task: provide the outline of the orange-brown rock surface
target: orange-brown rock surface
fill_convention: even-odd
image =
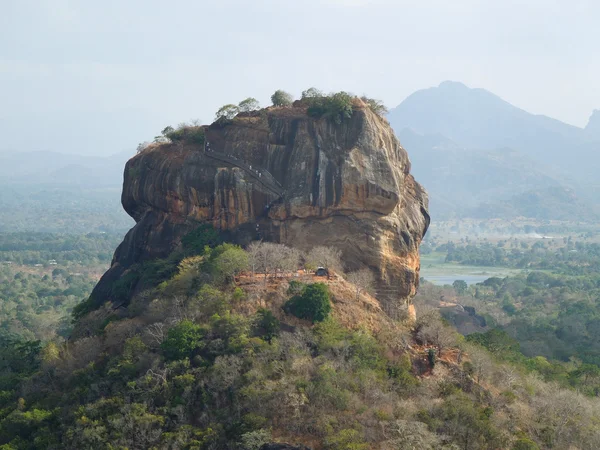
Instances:
[[[94,295],[110,296],[108,286],[131,265],[148,259],[165,256],[179,245],[181,237],[199,225],[208,222],[229,235],[230,239],[243,245],[255,239],[271,240],[305,250],[318,245],[335,246],[343,252],[344,262],[350,270],[368,265],[379,277],[378,297],[405,303],[416,292],[419,276],[418,246],[429,224],[427,193],[410,175],[410,160],[387,122],[363,105],[356,104],[352,117],[339,126],[326,119],[315,119],[308,116],[304,107],[298,105],[288,108],[270,108],[237,116],[234,120],[205,127],[205,145],[176,143],[154,146],[133,157],[126,165],[122,201],[124,208],[137,222],[116,251],[112,266],[95,289]]]

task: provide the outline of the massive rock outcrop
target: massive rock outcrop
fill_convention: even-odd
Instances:
[[[410,161],[387,122],[357,100],[351,118],[338,125],[329,120],[310,118],[301,104],[286,108],[270,108],[237,116],[234,120],[205,127],[205,144],[174,143],[151,147],[132,158],[126,165],[122,201],[124,208],[137,222],[116,251],[112,265],[93,292],[95,297],[110,298],[110,284],[132,265],[148,259],[167,256],[179,244],[181,237],[201,224],[208,223],[228,234],[230,239],[243,245],[257,238],[282,243],[305,250],[318,245],[339,247],[349,269],[369,266],[379,277],[378,297],[398,303],[407,302],[416,291],[419,277],[419,244],[429,224],[427,192],[410,176]]]

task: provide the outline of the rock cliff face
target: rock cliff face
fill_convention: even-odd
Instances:
[[[168,255],[180,242],[181,237],[201,224],[208,223],[228,234],[230,239],[244,245],[256,238],[283,243],[304,250],[320,245],[333,246],[342,250],[345,264],[351,269],[367,266],[377,273],[379,280],[379,296],[395,302],[407,302],[416,291],[419,277],[419,244],[429,225],[427,194],[410,174],[410,161],[387,122],[363,105],[357,104],[351,119],[338,126],[329,120],[309,118],[304,107],[273,108],[240,115],[226,124],[215,124],[205,128],[205,145],[165,144],[147,149],[129,160],[125,168],[122,205],[137,223],[117,249],[111,266],[92,294],[109,297],[110,283],[120,277],[127,268],[138,262]]]

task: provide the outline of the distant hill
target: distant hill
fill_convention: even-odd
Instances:
[[[573,210],[573,201],[557,192],[569,192],[577,198],[577,211],[587,211],[586,218],[596,218],[595,208],[600,202],[599,190],[595,185],[600,164],[600,112],[595,112],[586,128],[582,129],[545,116],[531,114],[512,105],[484,89],[472,89],[460,83],[447,81],[436,87],[417,91],[389,112],[388,119],[411,156],[415,176],[430,192],[432,217],[462,216],[483,213],[478,207],[482,206],[488,215],[492,214],[492,205],[498,206],[496,217],[512,216],[524,212],[528,217],[548,216],[555,219]],[[537,207],[532,209],[527,207],[530,192],[536,192]]]
[[[0,152],[0,183],[35,185],[43,184],[55,186],[81,186],[87,188],[114,187],[121,187],[123,180],[123,171],[126,161],[134,154],[130,152],[122,152],[106,157],[85,156],[52,152],[39,151],[37,152]]]
[[[0,152],[0,232],[25,231],[41,231],[79,233],[94,231],[125,231],[133,225],[133,221],[123,210],[120,200],[125,162],[132,156],[130,152],[119,153],[108,157],[95,157],[46,152]]]
[[[586,134],[589,139],[600,141],[600,110],[594,110],[585,129]]]

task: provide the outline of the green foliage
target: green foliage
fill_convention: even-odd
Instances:
[[[140,274],[138,272],[131,270],[123,275],[116,281],[112,285],[112,290],[111,295],[116,302],[128,302],[133,290],[140,278]],[[145,274],[151,272],[153,277],[166,277],[171,276],[168,274],[164,274],[160,271],[165,269],[160,265],[162,261],[157,260],[147,264],[147,268]]]
[[[232,120],[240,111],[240,107],[236,105],[232,104],[226,104],[217,111],[215,116],[215,120],[219,122]]]
[[[435,366],[437,358],[436,355],[436,351],[432,348],[431,347],[428,351],[428,352],[427,356],[430,368],[433,369]]]
[[[287,291],[288,295],[296,296],[301,294],[305,288],[306,284],[296,280],[290,280],[288,283],[288,289]]]
[[[271,343],[272,339],[278,335],[280,330],[280,322],[274,315],[270,310],[265,309],[261,309],[257,312],[255,321],[254,330],[255,334],[263,338],[268,342]]]
[[[524,437],[525,438],[520,438],[513,444],[512,449],[513,450],[539,450],[540,447],[533,441],[531,439]]]
[[[271,432],[268,430],[262,429],[245,433],[241,436],[240,443],[240,450],[259,450],[263,444],[270,442],[273,440]]]
[[[205,140],[205,134],[204,127],[198,126],[193,126],[186,124],[181,124],[177,129],[173,129],[165,134],[163,133],[170,141],[175,142],[185,142],[193,144],[203,145]]]
[[[383,103],[382,101],[374,99],[365,96],[361,96],[361,100],[366,103],[369,108],[376,114],[382,117],[383,117],[388,113],[388,109],[387,108]]]
[[[468,288],[468,287],[467,283],[463,280],[455,280],[452,285],[458,295],[463,295],[467,292]]]
[[[260,109],[260,105],[258,101],[254,98],[250,97],[240,102],[238,105],[239,112],[249,112],[254,111]]]
[[[339,126],[341,124],[346,120],[351,118],[353,113],[353,96],[345,92],[338,92],[328,96],[316,97],[311,97],[307,99],[309,106],[307,111],[309,116],[316,118],[324,118],[330,120]]]
[[[292,105],[293,101],[292,95],[282,90],[276,90],[271,97],[271,101],[274,106],[284,107]]]
[[[84,236],[75,235],[71,236],[45,233],[18,233],[0,234],[0,260],[9,261],[13,264],[0,264],[0,330],[11,330],[26,339],[39,339],[45,341],[61,336],[67,336],[70,330],[69,317],[73,308],[77,308],[79,303],[88,297],[96,281],[95,274],[106,267],[111,257],[112,246],[116,246],[118,240],[113,236],[91,233]]]
[[[34,409],[29,411],[25,411],[15,410],[2,420],[1,434],[4,441],[13,441],[13,439],[24,440],[28,440],[38,429],[47,427],[51,424],[54,417],[53,412],[41,409]]]
[[[331,310],[331,305],[329,291],[327,285],[323,283],[314,283],[306,286],[303,290],[301,294],[293,297],[284,305],[284,311],[299,318],[309,320],[313,322],[321,322],[327,318]]]
[[[491,448],[504,448],[504,441],[498,431],[494,428],[491,418],[493,412],[492,408],[475,405],[463,392],[447,397],[441,405],[433,409],[430,416],[423,417],[430,428],[438,432],[447,433],[461,448],[468,449]]]
[[[247,270],[249,266],[248,255],[241,247],[230,244],[221,244],[220,246],[216,247],[211,254],[210,261],[213,270],[218,278],[225,283],[230,283],[234,281],[235,276],[242,272]]]
[[[366,450],[370,447],[364,440],[360,432],[354,429],[343,429],[330,436],[325,437],[325,448],[333,450]]]
[[[203,224],[198,227],[184,236],[181,241],[183,249],[185,255],[200,255],[204,253],[206,247],[214,247],[220,244],[222,240],[218,230],[217,230],[209,224]]]
[[[161,345],[161,349],[167,360],[175,360],[193,357],[204,345],[203,337],[208,333],[205,328],[188,320],[183,320],[169,330],[166,339]]]

